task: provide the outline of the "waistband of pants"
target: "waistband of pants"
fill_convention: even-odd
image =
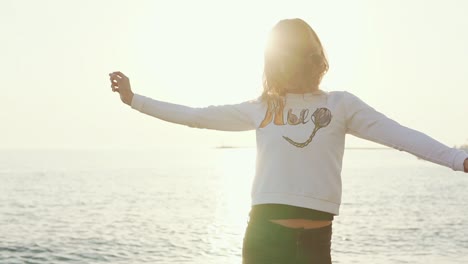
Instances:
[[[299,234],[307,235],[308,234],[312,235],[315,234],[327,233],[331,232],[332,227],[332,223],[326,226],[318,228],[308,228],[310,229],[302,228],[293,228],[280,225],[281,224],[274,223],[269,220],[265,219],[261,219],[251,218],[248,223],[248,228],[256,229],[260,229],[267,230],[274,233],[278,235],[291,236],[296,236]]]

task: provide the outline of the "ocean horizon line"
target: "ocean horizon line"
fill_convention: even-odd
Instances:
[[[141,147],[14,147],[0,148],[0,151],[152,151],[168,149],[232,149],[250,149],[256,148],[256,146],[244,145],[226,145],[204,146],[172,146],[150,147],[145,148]],[[388,150],[394,148],[386,147],[358,147],[353,146],[351,147],[345,147],[345,149],[354,150]]]

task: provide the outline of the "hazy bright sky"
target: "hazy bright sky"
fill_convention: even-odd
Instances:
[[[450,146],[468,142],[468,1],[461,0],[273,1],[189,1],[57,0],[0,0],[0,7],[0,85],[0,136],[0,148],[141,148],[174,145],[254,145],[254,132],[221,132],[193,129],[164,122],[139,113],[121,102],[117,94],[111,92],[108,72],[119,70],[129,75],[134,92],[158,99],[193,106],[232,103],[254,98],[260,94],[264,44],[267,33],[279,19],[298,17],[304,19],[315,29],[322,41],[330,62],[330,70],[323,81],[322,90],[349,90],[378,110],[402,124],[424,132]],[[349,136],[347,146],[367,146],[366,142]]]

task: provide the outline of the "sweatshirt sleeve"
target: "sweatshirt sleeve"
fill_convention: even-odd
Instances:
[[[428,135],[401,125],[383,114],[377,111],[352,94],[345,92],[346,98],[346,114],[347,132],[358,137],[369,140],[400,150],[405,151],[425,160],[444,166],[448,167],[456,171],[464,171],[463,161],[468,158],[468,154],[462,150],[451,148],[428,136]]]
[[[146,114],[162,120],[191,127],[227,131],[241,131],[252,130],[256,128],[252,117],[255,106],[255,102],[251,101],[245,102],[238,104],[214,106],[199,108],[191,107],[160,101],[136,94],[135,93],[131,105],[132,108]]]

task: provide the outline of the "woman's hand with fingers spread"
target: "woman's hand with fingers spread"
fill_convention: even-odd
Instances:
[[[111,83],[111,87],[113,92],[118,92],[120,95],[121,100],[126,104],[131,105],[131,104],[134,94],[131,89],[129,78],[122,73],[118,71],[109,74],[110,79]]]

